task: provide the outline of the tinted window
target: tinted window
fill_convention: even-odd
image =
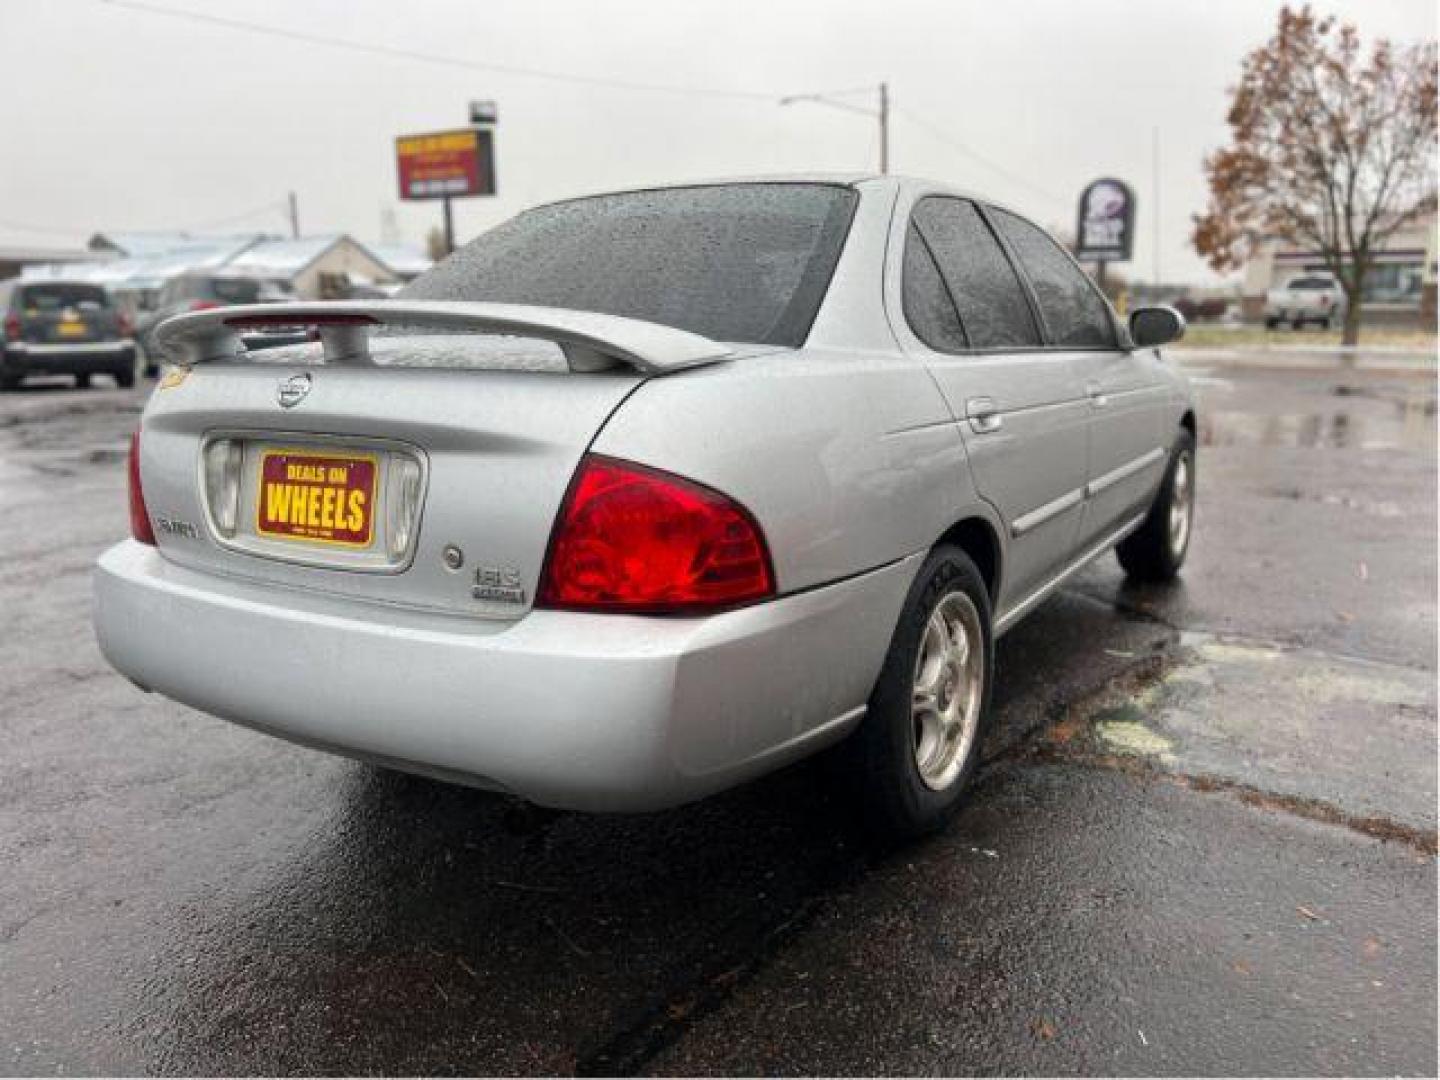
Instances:
[[[1106,305],[1094,289],[1089,279],[1048,235],[1030,223],[998,209],[994,213],[1000,230],[1012,246],[1036,293],[1052,344],[1078,347],[1115,345],[1114,328]]]
[[[22,309],[45,312],[61,310],[65,308],[104,308],[109,306],[107,294],[101,286],[61,283],[44,283],[24,286],[20,291],[19,304]]]
[[[1294,290],[1313,290],[1318,291],[1331,289],[1334,283],[1329,278],[1301,278],[1291,282],[1288,287]]]
[[[912,330],[920,340],[933,349],[948,352],[964,350],[968,342],[954,303],[942,279],[931,252],[913,222],[908,231],[903,265],[902,294],[904,314]]]
[[[226,278],[211,279],[209,289],[214,298],[229,304],[246,304],[258,302],[260,291],[260,283],[254,280]]]
[[[802,344],[825,292],[847,231],[856,196],[852,189],[820,184],[736,184],[615,194],[541,207],[525,213],[476,239],[407,286],[399,295],[411,299],[494,301],[576,309],[649,320],[725,341],[796,345]]]
[[[967,201],[950,198],[925,198],[918,203],[911,218],[932,251],[952,296],[971,348],[996,348],[1040,345],[1040,336],[1022,286],[1011,263],[975,207]]]

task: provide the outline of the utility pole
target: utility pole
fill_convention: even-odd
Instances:
[[[1153,272],[1156,286],[1162,283],[1161,262],[1161,237],[1160,164],[1160,128],[1156,124],[1152,129],[1152,193],[1154,224],[1152,231],[1153,257]]]
[[[878,116],[880,143],[880,172],[883,176],[889,172],[889,100],[888,83],[882,81],[879,85],[879,103]]]
[[[298,239],[300,235],[297,194],[293,191],[288,192],[288,202],[289,214],[292,238]]]
[[[447,194],[443,199],[443,216],[445,251],[446,255],[453,253],[455,249],[453,221],[451,199]]]
[[[781,106],[804,102],[818,104],[875,118],[878,122],[879,134],[879,170],[882,175],[889,172],[889,115],[891,106],[888,86],[888,82],[881,82],[878,86],[878,108],[874,109],[855,105],[834,99],[843,96],[866,92],[872,88],[866,87],[845,91],[789,95],[778,99]]]

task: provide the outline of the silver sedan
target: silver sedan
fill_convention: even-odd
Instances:
[[[992,687],[994,642],[1087,562],[1114,547],[1131,575],[1162,580],[1178,573],[1191,538],[1196,418],[1188,388],[1159,350],[1184,330],[1170,308],[1138,309],[1125,325],[1066,251],[1039,227],[994,202],[933,183],[885,177],[798,177],[658,188],[578,199],[536,208],[482,236],[389,300],[237,307],[178,316],[156,332],[174,362],[144,412],[130,461],[131,538],[102,555],[96,577],[96,627],[105,656],[140,687],[293,742],[565,808],[644,810],[696,799],[829,747],[869,819],[904,835],[937,827],[956,806],[978,759]],[[302,342],[262,350],[246,340]]]

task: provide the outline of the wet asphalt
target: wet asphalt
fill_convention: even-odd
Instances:
[[[1434,376],[1325,367],[1298,370],[1189,353],[1202,401],[1198,534],[1183,583],[1137,589],[1105,557],[1002,641],[987,764],[965,808],[945,834],[899,850],[876,848],[808,765],[678,811],[629,818],[540,813],[482,793],[401,777],[277,742],[134,690],[102,663],[89,630],[89,569],[100,549],[126,533],[122,455],[146,391],[31,389],[0,398],[0,1073],[1127,1073],[1436,1074],[1436,454]]]

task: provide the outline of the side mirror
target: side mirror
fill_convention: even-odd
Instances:
[[[1132,312],[1129,318],[1130,335],[1136,347],[1144,348],[1161,346],[1180,340],[1185,332],[1186,324],[1184,317],[1175,308],[1168,306],[1148,306],[1139,308]]]

